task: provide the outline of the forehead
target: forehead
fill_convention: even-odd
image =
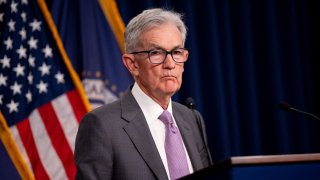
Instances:
[[[140,42],[139,44],[144,48],[158,48],[171,49],[174,47],[182,47],[183,45],[182,35],[178,28],[175,25],[171,24],[162,24],[162,25],[148,29],[143,32],[140,37]]]

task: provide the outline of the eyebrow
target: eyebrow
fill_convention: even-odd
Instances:
[[[159,49],[168,50],[156,44],[149,44],[147,45],[148,49],[154,49],[152,48],[157,49]],[[177,46],[174,46],[171,50],[179,48],[183,48],[179,45],[175,45]]]

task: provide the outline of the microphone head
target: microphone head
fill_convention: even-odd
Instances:
[[[286,111],[293,111],[293,108],[291,107],[292,106],[285,102],[279,102],[277,106],[279,109]]]
[[[195,109],[195,104],[193,98],[189,97],[187,98],[186,98],[185,102],[188,108],[193,109]]]

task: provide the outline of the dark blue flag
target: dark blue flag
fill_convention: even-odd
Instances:
[[[123,38],[124,26],[114,1],[105,0],[95,1],[81,0],[77,1],[66,0],[62,1],[54,1],[51,9],[54,20],[57,26],[67,52],[74,66],[81,78],[88,97],[93,108],[116,100],[127,87],[133,82],[131,76],[124,66],[121,58],[123,46]]]

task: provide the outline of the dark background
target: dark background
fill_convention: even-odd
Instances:
[[[196,103],[196,107],[203,115],[205,120],[210,149],[215,162],[231,156],[284,154],[320,152],[320,121],[302,114],[280,111],[276,105],[281,101],[285,101],[297,108],[320,115],[320,66],[319,43],[320,5],[319,1],[291,0],[264,0],[256,1],[244,0],[232,1],[228,0],[204,1],[181,0],[177,1],[145,0],[132,1],[126,0],[116,0],[118,7],[125,24],[133,17],[145,9],[153,7],[165,7],[184,14],[184,19],[188,29],[188,35],[186,47],[190,49],[189,61],[185,65],[184,81],[181,90],[173,99],[183,103],[187,97],[193,97]]]

